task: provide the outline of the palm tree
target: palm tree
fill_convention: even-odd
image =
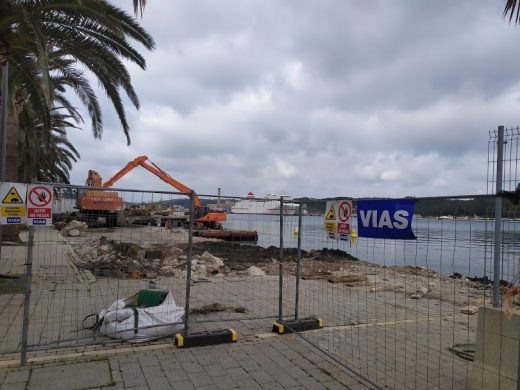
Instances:
[[[503,15],[505,18],[509,13],[509,18],[510,22],[514,18],[516,23],[520,23],[520,1],[516,0],[507,0],[504,8]]]
[[[70,114],[71,109],[60,90],[55,90],[55,74],[62,75],[61,88],[70,87],[77,94],[89,113],[94,137],[101,138],[103,128],[101,112],[93,91],[78,67],[83,67],[93,74],[105,91],[118,115],[124,134],[130,144],[129,127],[122,101],[121,90],[125,93],[135,107],[139,109],[139,100],[132,86],[130,77],[123,60],[130,61],[145,69],[145,60],[131,44],[129,39],[141,44],[147,49],[153,49],[155,44],[152,38],[133,18],[104,0],[47,0],[33,1],[5,0],[0,2],[0,64],[2,68],[2,96],[8,103],[0,108],[7,124],[6,153],[0,158],[6,158],[5,180],[18,181],[17,153],[20,136],[20,119],[24,110],[29,107],[28,100],[35,115],[33,119],[43,127],[42,139],[50,145],[52,141],[58,146],[56,156],[64,156],[62,145],[70,152],[69,144],[62,138],[53,140],[51,133],[51,114],[58,101]]]
[[[144,8],[146,4],[146,0],[133,0],[134,14],[137,16],[140,12],[141,16],[142,16]]]

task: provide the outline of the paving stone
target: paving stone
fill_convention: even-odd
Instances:
[[[168,390],[172,388],[172,386],[169,382],[164,376],[163,378],[155,379],[147,379],[147,384],[149,389],[158,390]]]
[[[184,381],[182,382],[176,382],[171,384],[171,388],[177,390],[190,390],[195,389],[195,386],[189,381]]]
[[[232,378],[226,375],[226,376],[219,377],[215,382],[216,385],[218,389],[233,389],[238,387],[238,385],[236,381]]]
[[[152,355],[142,355],[144,356],[139,356],[138,360],[141,367],[155,366],[159,366],[159,361],[156,356]]]
[[[209,376],[208,376],[204,373],[190,373],[188,375],[190,379],[190,380],[196,387],[206,385],[210,385],[214,384],[213,379]]]
[[[52,367],[38,367],[32,369],[31,379],[26,390],[41,389],[64,390],[82,389],[92,387],[100,387],[109,385],[112,381],[110,375],[108,361],[91,361],[93,362],[76,363],[63,365],[59,365]]]
[[[214,377],[218,377],[224,375],[226,375],[226,372],[220,364],[212,363],[214,364],[204,366],[204,370],[209,376]]]
[[[260,370],[252,371],[248,372],[248,373],[254,380],[260,384],[269,383],[275,382],[275,379],[268,373],[265,370],[261,369]]]
[[[19,382],[17,383],[4,384],[2,387],[2,390],[26,390],[26,383],[24,382]],[[42,389],[41,386],[40,389]],[[35,389],[37,389],[36,387]]]
[[[23,382],[27,382],[29,380],[29,376],[30,372],[27,368],[22,370],[14,371],[7,372],[7,373],[4,380],[5,385],[6,384]]]
[[[260,390],[263,388],[253,380],[249,378],[247,379],[245,379],[237,381],[237,383],[240,389],[243,389]]]

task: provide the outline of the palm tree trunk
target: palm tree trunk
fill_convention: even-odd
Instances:
[[[17,114],[8,114],[7,122],[6,141],[6,152],[5,181],[18,182],[18,134],[19,126]],[[9,241],[20,242],[19,237],[20,225],[2,225],[2,241]]]

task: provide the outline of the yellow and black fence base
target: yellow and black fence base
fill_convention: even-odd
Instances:
[[[183,335],[178,332],[175,336],[175,343],[179,348],[183,348],[199,346],[203,346],[219,344],[237,342],[238,335],[236,331],[232,329],[226,329],[224,330],[206,331],[202,332],[192,333],[188,335]]]
[[[281,334],[297,332],[318,329],[323,327],[323,320],[313,316],[310,317],[294,320],[285,321],[281,322],[277,320],[273,325],[272,331]]]

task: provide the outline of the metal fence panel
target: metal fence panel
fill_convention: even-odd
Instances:
[[[356,240],[342,241],[329,238],[323,227],[326,204],[321,204],[322,214],[304,216],[301,230],[302,264],[302,277],[299,294],[299,312],[303,316],[314,315],[323,319],[325,326],[321,329],[299,333],[303,338],[376,386],[383,388],[410,389],[429,388],[434,389],[467,388],[473,364],[479,307],[491,307],[493,271],[493,197],[474,200],[484,212],[479,215],[458,217],[460,201],[451,202],[453,209],[444,215],[416,217],[412,226],[418,240],[406,241],[360,238]],[[518,219],[518,208],[513,206],[504,224],[504,240],[501,251],[509,254],[503,258],[518,258],[519,244],[515,236],[520,223]],[[428,210],[430,203],[450,205],[450,199],[416,200],[417,209]],[[504,263],[502,277],[507,280],[517,268],[517,262]],[[316,203],[303,204],[305,209],[316,210]],[[319,248],[330,248],[328,252],[314,252]],[[354,217],[351,228],[357,230],[357,221]]]

